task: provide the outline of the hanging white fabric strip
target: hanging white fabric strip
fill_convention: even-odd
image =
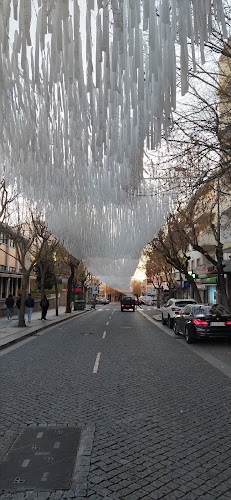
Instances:
[[[188,89],[189,57],[195,69],[197,53],[204,62],[204,47],[211,34],[215,20],[220,26],[226,38],[227,33],[222,0],[97,0],[46,0],[9,0],[0,4],[0,164],[7,181],[14,185],[17,177],[18,188],[25,197],[33,198],[44,211],[51,230],[66,243],[72,253],[86,262],[92,272],[119,287],[127,286],[134,271],[143,248],[162,224],[172,203],[174,192],[160,193],[157,179],[153,185],[154,197],[141,196],[145,191],[143,156],[144,147],[155,149],[160,146],[162,131],[167,138],[171,126],[172,113],[176,106],[176,55],[180,54],[181,78],[181,91],[184,96]]]

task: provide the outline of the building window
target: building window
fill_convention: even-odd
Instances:
[[[15,244],[13,240],[9,240],[10,247],[15,247]]]
[[[8,240],[7,236],[6,235],[1,233],[0,236],[0,245],[2,243],[3,244],[7,244]]]
[[[6,271],[7,270],[7,266],[3,265],[0,265],[0,271]]]
[[[9,272],[16,272],[16,268],[11,266],[9,268]]]

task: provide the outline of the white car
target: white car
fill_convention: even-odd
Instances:
[[[179,313],[183,307],[184,307],[188,304],[196,304],[197,302],[193,299],[169,299],[162,309],[162,323],[163,325],[168,324],[169,328],[173,328],[174,320],[175,316],[176,318],[176,313]]]

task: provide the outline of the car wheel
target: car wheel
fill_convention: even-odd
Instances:
[[[173,330],[175,334],[175,335],[179,335],[179,332],[178,327],[175,321],[174,322],[173,326]]]
[[[167,324],[169,328],[173,328],[173,317],[172,319],[169,315],[168,317]]]
[[[166,323],[166,318],[165,320],[162,313],[162,324],[165,325]]]
[[[186,328],[185,333],[186,342],[189,344],[192,344],[193,343],[193,339],[191,334],[189,332],[188,328]]]
[[[121,306],[121,312],[123,312],[123,308]]]

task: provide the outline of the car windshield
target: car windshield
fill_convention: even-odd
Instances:
[[[188,300],[186,301],[179,301],[175,302],[175,305],[179,307],[183,307],[182,308],[189,304],[195,304],[195,302],[193,299],[192,301]]]

